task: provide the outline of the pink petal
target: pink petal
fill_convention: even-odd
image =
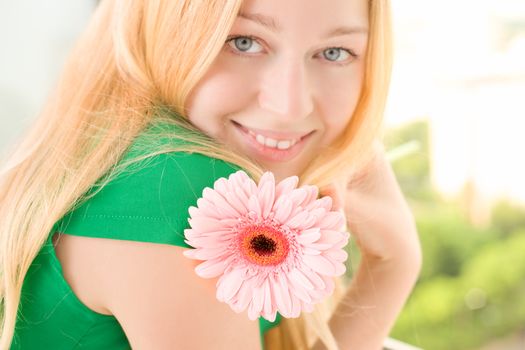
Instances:
[[[332,244],[322,243],[311,243],[306,245],[308,248],[315,249],[319,251],[324,251],[333,248],[333,246]]]
[[[310,215],[316,218],[317,219],[316,222],[323,218],[322,217],[328,212],[323,208],[316,208],[311,210],[306,209],[309,211]]]
[[[303,254],[312,255],[318,255],[322,252],[316,249],[310,248],[308,246],[304,246],[302,250]]]
[[[319,273],[324,275],[328,275],[332,276],[335,272],[335,268],[331,262],[327,258],[322,255],[303,255],[303,262],[313,270]]]
[[[213,218],[218,219],[220,218],[220,214],[215,208],[214,204],[210,201],[206,199],[200,197],[197,201],[198,211],[192,214],[191,216],[192,218],[199,217],[209,217]]]
[[[316,241],[321,237],[321,233],[319,228],[312,228],[314,229],[310,229],[302,231],[296,238],[298,242],[302,244],[306,244],[311,243]]]
[[[250,180],[249,176],[243,171],[239,170],[229,176],[229,182],[231,183],[232,187],[232,188],[241,187],[244,182]]]
[[[315,201],[318,195],[318,188],[315,186],[310,185],[306,185],[301,187],[306,191],[306,196],[302,202],[298,203],[299,206],[304,207],[311,203],[313,201]]]
[[[289,287],[286,278],[281,274],[273,275],[271,286],[273,291],[273,296],[279,310],[282,315],[286,317],[291,317],[291,311],[292,305],[291,298],[289,292]]]
[[[291,214],[293,207],[293,203],[288,199],[284,197],[281,197],[275,204],[273,210],[275,213],[274,219],[281,223],[285,223],[288,219],[290,214]]]
[[[226,199],[235,210],[242,216],[246,214],[247,212],[247,200],[243,202],[244,198],[240,198],[238,197],[236,192],[228,192],[224,195]]]
[[[279,182],[276,187],[276,197],[279,197],[283,195],[287,195],[295,188],[296,188],[299,181],[299,178],[296,176],[291,176]]]
[[[197,218],[192,218],[188,220],[191,227],[195,230],[202,232],[218,231],[222,229],[224,229],[224,225],[219,220],[207,217],[195,217]]]
[[[274,304],[273,305],[272,294],[270,289],[269,280],[265,278],[264,285],[264,297],[263,314],[265,318],[271,322],[273,322],[274,321],[276,316],[274,311],[276,308]]]
[[[300,300],[296,298],[292,298],[292,317],[295,318],[299,317],[301,313],[301,305]]]
[[[212,278],[221,275],[224,271],[227,265],[227,261],[220,259],[214,260],[208,260],[202,263],[195,267],[195,271],[197,275],[203,278]]]
[[[252,280],[248,280],[243,283],[238,292],[236,296],[236,301],[235,306],[237,311],[240,312],[246,309],[252,297],[252,293],[253,285]]]
[[[305,266],[300,269],[303,273],[309,280],[314,286],[315,288],[320,290],[325,289],[326,286],[323,280],[316,272]]]
[[[230,228],[226,228],[223,230],[218,231],[202,232],[191,229],[185,229],[184,232],[184,236],[190,241],[192,241],[197,238],[206,237],[219,237],[222,239],[226,240],[230,239],[234,239],[237,234],[236,232],[232,231],[232,229]]]
[[[336,211],[332,211],[327,213],[326,214],[320,221],[318,225],[322,228],[325,229],[330,229],[339,230],[343,227],[344,223],[344,217],[342,213]]]
[[[341,276],[345,274],[346,270],[346,266],[343,264],[339,263],[335,263],[334,265],[336,269],[334,276]]]
[[[221,177],[214,182],[213,188],[217,191],[222,195],[223,195],[228,192],[231,191],[230,181],[222,177]]]
[[[300,228],[304,229],[308,229],[314,226],[318,220],[318,218],[314,216],[309,214],[308,216],[300,226]]]
[[[236,234],[231,234],[227,236],[217,235],[209,236],[203,235],[189,239],[193,247],[208,247],[212,246],[226,248],[230,244],[231,240],[237,236]]]
[[[208,189],[210,188],[205,188],[203,192],[203,198],[207,199],[213,202],[215,206],[216,211],[218,211],[223,214],[222,217],[239,217],[241,214],[218,192],[214,190]]]
[[[297,214],[291,218],[287,220],[285,224],[289,227],[293,229],[299,228],[302,227],[303,223],[307,220],[309,216],[309,212],[307,211],[302,211]]]
[[[313,285],[304,275],[298,268],[295,268],[289,272],[288,276],[291,281],[295,282],[303,287],[308,290],[316,289]]]
[[[248,308],[248,314],[250,319],[253,320],[257,319],[260,316],[263,305],[264,297],[264,286],[262,285],[253,289],[253,296]]]
[[[298,207],[304,201],[308,195],[308,192],[303,188],[297,188],[292,191],[289,196],[289,199],[293,202],[294,206]]]
[[[262,212],[262,217],[266,218],[268,217],[273,205],[275,193],[275,181],[272,172],[266,172],[261,179],[259,186],[258,198],[261,206]]]
[[[234,190],[234,192],[238,199],[243,203],[247,204],[248,202],[249,195],[246,194],[242,188],[243,187],[236,187]]]
[[[247,179],[249,180],[244,181],[241,187],[245,194],[249,197],[249,196],[257,193],[257,186],[253,180],[251,179]]]
[[[219,301],[228,302],[231,300],[238,291],[244,281],[244,277],[246,272],[244,268],[239,268],[228,273],[222,276],[219,280],[217,284],[217,289],[216,296]]]
[[[255,195],[251,195],[249,199],[248,205],[248,209],[252,212],[254,212],[257,218],[260,218],[262,213],[261,212],[261,208],[258,200],[256,196]]]
[[[331,258],[336,261],[341,262],[345,262],[348,258],[348,254],[345,250],[339,249],[332,249],[334,250],[329,250],[324,253],[324,255]]]
[[[322,229],[321,232],[321,237],[318,242],[319,243],[325,243],[335,245],[336,243],[341,241],[344,237],[344,235],[339,231]]]
[[[291,286],[290,291],[296,298],[292,298],[292,310],[293,312],[294,304],[294,299],[298,298],[302,300],[307,302],[311,302],[312,300],[311,296],[310,296],[308,291],[297,282],[288,276],[288,280],[290,285]]]
[[[333,201],[331,197],[327,196],[318,199],[311,203],[306,206],[305,209],[310,210],[316,209],[319,208],[323,208],[327,211],[330,211],[332,207],[332,203]]]
[[[326,289],[327,295],[332,294],[335,288],[335,283],[333,277],[321,275],[321,279],[322,277],[326,285]]]
[[[211,248],[204,248],[194,249],[192,254],[191,252],[191,254],[194,259],[203,260],[207,260],[219,258],[229,254],[229,252],[223,247],[213,247]],[[191,242],[185,241],[190,245]]]

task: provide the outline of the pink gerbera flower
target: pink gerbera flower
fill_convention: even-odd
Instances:
[[[219,301],[228,303],[235,312],[239,313],[247,309],[249,318],[254,320],[261,316],[273,323],[277,312],[288,318],[300,317],[301,311],[313,312],[313,305],[332,293],[334,288],[333,277],[343,275],[346,269],[344,263],[349,255],[342,249],[348,243],[349,233],[344,230],[344,217],[340,212],[331,211],[332,201],[330,197],[318,198],[318,189],[314,186],[304,186],[296,189],[299,179],[295,176],[287,178],[276,185],[273,173],[266,172],[257,185],[244,171],[238,171],[227,178],[220,178],[214,184],[214,189],[205,188],[202,197],[197,202],[197,207],[189,207],[191,229],[185,229],[186,243],[195,248],[183,252],[186,257],[205,261],[196,267],[195,272],[203,278],[211,278],[219,276],[216,295]]]

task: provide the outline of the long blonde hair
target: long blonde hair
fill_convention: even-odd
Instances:
[[[188,126],[184,118],[184,104],[191,90],[207,70],[222,47],[243,0],[103,0],[83,36],[79,40],[67,62],[58,86],[34,124],[5,160],[0,172],[0,275],[0,349],[8,349],[12,340],[24,277],[55,223],[69,210],[83,199],[86,192],[101,176],[111,170],[138,134],[158,115],[158,106],[167,106],[181,118],[171,121]],[[331,150],[319,155],[302,175],[302,181],[322,187],[333,181],[342,181],[365,162],[373,140],[379,134],[389,82],[391,66],[391,28],[388,0],[369,0],[370,30],[365,78],[359,102],[346,130]],[[339,349],[328,325],[328,320],[345,290],[345,282],[338,278],[334,295],[325,302],[318,305],[312,314],[305,313],[297,319],[283,319],[279,326],[266,333],[266,349],[308,349],[318,337],[323,341],[328,349]],[[243,156],[227,151],[205,137],[199,137],[194,145],[180,150],[199,152],[237,164],[257,179],[263,171]]]

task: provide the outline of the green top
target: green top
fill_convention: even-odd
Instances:
[[[220,177],[225,177],[239,169],[233,165],[220,160],[194,153],[170,152],[151,156],[128,167],[106,185],[95,195],[67,214],[55,224],[46,242],[32,264],[24,281],[19,312],[11,349],[130,349],[130,345],[120,325],[115,317],[98,313],[90,309],[77,298],[63,276],[62,269],[52,243],[52,233],[59,232],[73,235],[168,244],[190,248],[184,241],[184,229],[188,227],[188,208],[195,205],[205,187],[212,187],[215,180]],[[122,160],[149,153],[167,144],[180,142],[169,138],[155,137],[157,132],[182,132],[180,127],[163,123],[153,125],[139,135]],[[278,324],[281,318],[278,313],[276,321],[272,323],[260,317],[259,322],[261,342],[264,348],[263,333]],[[96,186],[87,192],[92,193]]]

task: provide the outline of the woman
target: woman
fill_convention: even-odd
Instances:
[[[219,1],[103,0],[71,57],[58,87],[37,122],[5,164],[0,182],[2,280],[0,291],[3,301],[2,348],[51,348],[222,349],[257,349],[262,345],[267,349],[379,349],[415,282],[422,261],[414,222],[378,140],[390,73],[391,47],[388,1],[382,0],[285,1],[273,0]],[[180,253],[190,247],[181,240],[189,207],[214,179],[232,173],[239,166],[256,179],[267,169],[279,179],[298,174],[302,183],[318,185],[346,214],[349,228],[361,249],[361,262],[348,289],[340,281],[333,296],[310,314],[257,324],[216,301],[214,283],[196,277],[193,264]]]

